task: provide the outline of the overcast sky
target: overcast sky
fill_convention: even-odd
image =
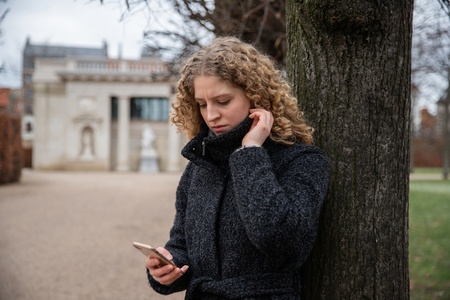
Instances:
[[[106,0],[107,4],[101,5],[99,0],[7,0],[6,4],[0,1],[0,13],[7,8],[11,9],[2,24],[0,24],[3,34],[0,38],[0,64],[4,64],[5,72],[0,73],[0,87],[19,87],[21,83],[21,71],[22,51],[28,36],[33,44],[43,44],[69,46],[102,47],[103,41],[108,43],[110,57],[117,57],[120,43],[122,47],[122,57],[126,58],[135,59],[139,57],[143,43],[143,32],[148,25],[150,21],[146,8],[141,10],[121,21],[121,16],[125,9],[122,0]]]

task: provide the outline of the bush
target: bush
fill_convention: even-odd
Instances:
[[[21,172],[23,164],[21,136],[21,121],[19,117],[11,116],[4,113],[0,113],[0,184],[15,182],[19,181],[21,176]]]

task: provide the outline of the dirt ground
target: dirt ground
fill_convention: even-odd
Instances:
[[[48,172],[24,170],[19,183],[0,186],[0,300],[41,299],[86,299],[156,299],[176,300],[184,298],[184,292],[171,296],[161,296],[154,292],[148,285],[145,272],[145,256],[132,247],[132,242],[137,241],[157,246],[163,245],[166,241],[173,220],[175,192],[180,174],[157,174],[90,172]]]

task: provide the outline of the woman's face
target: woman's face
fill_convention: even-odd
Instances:
[[[228,83],[223,81],[219,77],[213,76],[199,76],[194,79],[194,86],[195,100],[199,106],[200,112],[207,126],[212,130],[214,134],[219,135],[227,132],[234,128],[247,118],[249,114],[250,102],[245,95],[243,90]]]

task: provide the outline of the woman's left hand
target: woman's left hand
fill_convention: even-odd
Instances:
[[[172,283],[185,273],[190,268],[186,265],[181,268],[176,267],[170,264],[165,265],[161,265],[161,261],[157,258],[155,258],[149,255],[146,261],[146,266],[153,278],[160,283],[164,285],[168,285]],[[162,247],[158,247],[157,250],[167,258],[167,259],[172,260],[173,258],[169,251]]]
[[[264,109],[260,108],[253,108],[255,109],[250,109],[250,113],[249,118],[253,119],[252,125],[248,133],[244,137],[242,142],[242,146],[261,146],[270,134],[274,121],[272,113]]]

